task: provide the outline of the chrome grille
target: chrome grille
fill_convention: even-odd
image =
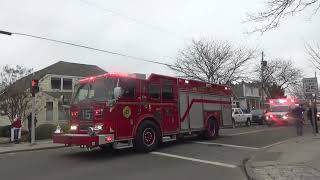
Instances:
[[[89,127],[92,127],[94,125],[90,124],[80,124],[79,126],[79,130],[82,131],[87,131]]]

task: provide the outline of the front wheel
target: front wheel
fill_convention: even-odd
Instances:
[[[145,121],[141,123],[141,124],[138,128],[134,144],[134,148],[139,152],[150,152],[154,150],[158,147],[160,140],[160,133],[161,135],[159,128],[156,124],[151,121]]]
[[[246,126],[251,126],[251,120],[249,119],[247,119],[246,124]]]

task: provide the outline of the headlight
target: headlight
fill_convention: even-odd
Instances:
[[[318,115],[317,113],[317,117],[320,117],[319,113]]]
[[[71,125],[70,128],[71,131],[76,131],[78,127],[77,125]]]
[[[286,119],[284,120],[288,119],[288,116],[284,115],[286,116],[283,116],[283,119]]]
[[[98,124],[96,125],[95,125],[94,129],[98,130],[102,130],[103,128],[103,124]]]

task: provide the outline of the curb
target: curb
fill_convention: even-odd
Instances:
[[[249,180],[258,180],[257,176],[254,172],[252,167],[252,162],[258,153],[259,154],[263,153],[267,150],[273,147],[281,144],[286,143],[293,140],[299,139],[301,137],[293,137],[295,138],[291,138],[277,143],[273,144],[272,145],[267,147],[268,148],[263,148],[252,156],[250,158],[246,159],[243,160],[244,171],[248,179]]]
[[[63,148],[66,146],[62,145],[61,146],[45,147],[34,148],[26,149],[12,150],[4,151],[0,152],[0,154],[7,154],[11,153],[24,152],[37,151],[51,149],[56,149]]]

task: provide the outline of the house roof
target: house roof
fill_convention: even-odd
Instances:
[[[238,99],[239,98],[244,96],[243,85],[241,84],[237,84],[232,86],[233,94],[234,98]]]
[[[29,88],[31,80],[32,79],[40,79],[44,77],[45,75],[50,74],[60,75],[84,77],[93,76],[106,73],[106,71],[102,69],[95,65],[81,64],[62,61],[58,62],[38,71],[34,72],[34,73],[22,78],[18,80],[13,84],[7,88],[7,92],[9,92],[13,89],[16,93],[16,90],[24,91]]]
[[[63,94],[65,100],[66,101],[70,102],[72,97],[72,92],[42,92],[54,98],[59,99],[60,99]]]

